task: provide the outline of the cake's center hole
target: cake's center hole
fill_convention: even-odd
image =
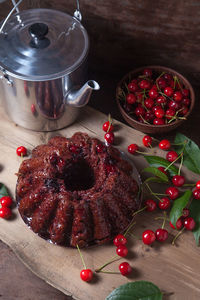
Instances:
[[[64,176],[65,185],[67,190],[73,191],[77,190],[86,190],[92,188],[94,185],[94,173],[93,171],[87,162],[83,159],[80,159],[76,162],[75,162],[66,168]]]

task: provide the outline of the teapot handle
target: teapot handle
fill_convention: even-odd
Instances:
[[[80,9],[79,0],[76,0],[77,8],[74,13],[74,17],[77,19],[79,19],[77,20],[81,22],[82,20],[82,15],[80,11]]]
[[[11,15],[12,15],[15,9],[18,13],[19,11],[18,7],[23,0],[19,0],[16,4],[15,0],[12,0],[13,5],[14,5],[12,9],[9,13],[6,18],[2,24],[0,28],[0,34],[3,33],[3,29]],[[82,16],[80,10],[79,0],[76,0],[77,7],[74,13],[74,17],[79,21],[81,22],[82,20]]]
[[[18,10],[18,8],[19,4],[24,0],[19,0],[16,4],[14,0],[13,3],[14,4],[15,3],[14,7],[12,9],[7,16],[2,25],[0,29],[0,35],[2,33],[3,29],[7,22],[10,17],[14,11],[14,10]]]

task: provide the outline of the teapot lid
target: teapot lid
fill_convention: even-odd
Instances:
[[[4,28],[3,33],[0,34],[0,67],[6,70],[8,74],[21,79],[35,81],[49,80],[59,78],[72,72],[83,62],[86,57],[88,52],[89,42],[87,33],[85,29],[77,19],[63,12],[49,9],[31,9],[17,13],[9,18]]]

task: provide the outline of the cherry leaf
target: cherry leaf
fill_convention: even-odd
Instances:
[[[5,196],[9,196],[8,190],[7,190],[6,186],[2,183],[0,183],[0,198],[4,197]]]
[[[162,300],[163,298],[162,292],[160,290],[157,286],[150,282],[146,281],[137,281],[133,282],[130,282],[126,284],[122,285],[114,290],[107,296],[105,300]]]
[[[157,156],[144,156],[147,161],[148,162],[150,166],[154,167],[158,167],[162,166],[166,168],[170,165],[170,162],[169,162],[165,159],[161,157]],[[178,173],[178,168],[173,165],[171,165],[168,169],[169,172],[171,176],[177,175]]]
[[[189,208],[190,210],[190,216],[195,220],[196,224],[194,230],[192,231],[194,235],[197,246],[199,246],[200,244],[200,200],[194,199],[193,199],[191,204]]]
[[[159,178],[162,182],[167,182],[165,183],[169,182],[168,176],[158,169],[159,168],[153,167],[148,167],[144,169],[143,168],[142,172],[147,172],[152,174]]]
[[[180,197],[175,200],[174,200],[170,213],[170,220],[172,224],[176,227],[176,222],[182,215],[184,207],[185,208],[189,201],[192,195],[192,191],[190,190],[186,190],[184,194]]]
[[[183,163],[187,168],[195,173],[200,174],[200,149],[197,144],[190,139],[184,135],[180,133],[177,133],[174,141],[176,145],[174,147],[178,154],[179,153],[180,154],[183,150],[184,148]]]

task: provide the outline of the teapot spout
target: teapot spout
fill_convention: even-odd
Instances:
[[[100,88],[99,84],[95,81],[93,80],[89,80],[79,89],[74,89],[70,91],[65,96],[66,103],[71,106],[78,107],[82,107],[86,105],[89,101],[91,94],[93,90],[99,90]]]

